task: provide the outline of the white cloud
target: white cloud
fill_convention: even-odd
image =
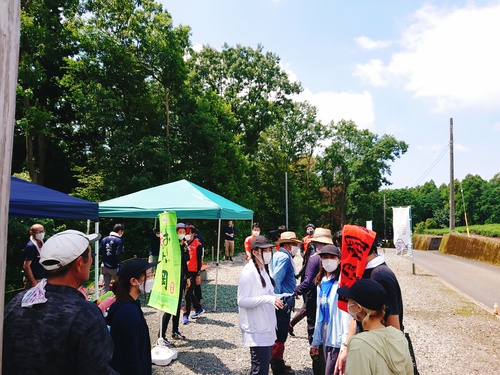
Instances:
[[[329,91],[316,93],[310,92],[312,91],[305,87],[303,92],[295,97],[297,101],[307,101],[313,105],[318,109],[317,117],[323,124],[327,124],[332,121],[337,122],[341,120],[353,120],[359,128],[375,131],[375,122],[374,105],[372,95],[366,91],[360,93],[352,92],[339,92]],[[295,82],[299,82],[297,75],[291,69],[289,65],[282,65],[283,70],[288,74],[290,81]]]
[[[335,92],[331,91],[325,92],[313,93],[307,88],[300,94],[297,99],[302,101],[306,100],[318,108],[318,119],[325,124],[333,120],[337,122],[343,119],[348,120],[353,120],[359,128],[368,129],[371,131],[375,131],[375,120],[373,100],[372,96],[369,92],[365,91],[361,93]]]
[[[354,75],[359,77],[369,84],[376,87],[380,87],[387,86],[390,80],[387,77],[387,68],[380,59],[372,59],[366,64],[360,64],[356,65]]]
[[[366,36],[361,36],[356,38],[355,37],[355,41],[362,49],[369,50],[382,49],[387,47],[393,44],[389,41],[383,40],[374,40]]]
[[[400,43],[402,50],[391,55],[388,63],[384,64],[381,60],[371,60],[365,64],[357,65],[354,74],[374,86],[378,87],[403,81],[405,89],[413,93],[417,97],[435,99],[434,111],[441,112],[463,107],[486,109],[496,109],[500,100],[500,24],[500,4],[482,8],[471,6],[459,9],[439,9],[435,7],[425,6],[417,11],[414,16],[415,22],[406,29],[402,36]]]

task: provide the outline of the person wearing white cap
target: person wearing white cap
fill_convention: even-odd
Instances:
[[[26,374],[30,373],[45,374],[117,374],[110,366],[113,350],[113,343],[100,309],[85,299],[78,289],[88,280],[92,261],[90,244],[101,238],[99,234],[87,235],[75,230],[66,230],[55,235],[45,242],[41,252],[40,262],[46,271],[46,278],[32,288],[16,296],[5,309],[3,339],[3,374]]]

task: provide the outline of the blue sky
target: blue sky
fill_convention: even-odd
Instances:
[[[319,109],[319,118],[326,123],[332,120],[349,119],[377,134],[390,134],[410,145],[408,152],[392,165],[391,188],[414,187],[432,179],[438,185],[449,182],[449,151],[450,117],[454,123],[454,178],[461,180],[468,174],[477,174],[489,181],[500,169],[500,1],[399,1],[275,0],[234,1],[228,0],[162,0],[164,7],[171,13],[175,25],[189,25],[192,30],[191,41],[194,46],[209,45],[219,50],[224,43],[234,46],[238,44],[255,48],[259,44],[280,56],[283,69],[289,73],[291,79],[301,82],[305,92],[297,99],[309,101]]]

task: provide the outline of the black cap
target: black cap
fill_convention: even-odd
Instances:
[[[325,245],[327,246],[323,246],[319,252],[320,257],[325,254],[330,254],[338,257],[339,259],[341,256],[340,251],[338,247],[334,245]]]
[[[123,264],[122,268],[118,275],[121,278],[129,279],[132,278],[136,278],[144,272],[149,269],[156,266],[159,263],[150,263],[144,259],[139,258],[135,258]]]
[[[342,296],[352,299],[360,305],[371,310],[380,310],[386,302],[386,292],[382,285],[376,281],[371,279],[359,279],[350,287],[342,287],[337,290],[337,293]]]
[[[309,227],[313,227],[311,228],[315,229],[315,225],[312,223],[308,223],[305,228],[307,229]]]
[[[270,248],[274,245],[270,243],[268,239],[263,236],[259,235],[260,236],[256,236],[251,242],[250,248],[251,250],[255,250],[258,248]]]

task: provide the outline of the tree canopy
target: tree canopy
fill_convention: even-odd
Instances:
[[[190,26],[175,26],[170,13],[154,0],[56,0],[22,1],[21,42],[14,150],[12,171],[28,173],[31,181],[93,201],[101,201],[150,187],[185,178],[253,210],[265,233],[285,223],[287,207],[289,227],[301,236],[308,221],[335,230],[347,223],[364,224],[366,220],[374,220],[375,230],[383,233],[383,195],[387,205],[414,205],[414,224],[434,219],[427,224],[441,226],[448,210],[447,186],[436,187],[432,181],[416,188],[388,190],[391,165],[407,152],[409,145],[389,134],[379,135],[358,127],[353,121],[344,119],[326,124],[319,121],[316,108],[309,103],[296,100],[303,87],[287,75],[277,54],[266,50],[263,46],[224,45],[219,48],[207,45],[195,50],[190,42]],[[458,193],[455,211],[460,221],[466,211],[471,224],[499,222],[500,176],[488,181],[471,175],[455,186],[457,192],[463,191],[463,205]]]

